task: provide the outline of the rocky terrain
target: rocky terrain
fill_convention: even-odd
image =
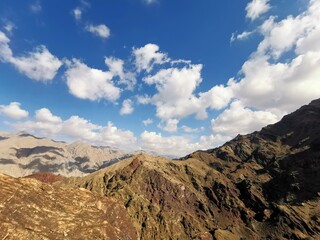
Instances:
[[[178,161],[167,160],[162,158],[152,157],[142,154],[81,178],[70,178],[56,183],[60,186],[76,188],[82,187],[105,196],[112,197],[124,205],[136,229],[139,239],[318,239],[320,235],[320,100],[316,100],[282,119],[279,123],[265,127],[260,132],[238,137],[220,147],[212,150],[195,152]]]
[[[26,178],[16,179],[0,174],[0,239],[174,239],[230,240],[253,239],[320,239],[320,98],[286,116],[278,123],[265,127],[259,132],[237,137],[218,148],[195,152],[178,160],[170,160],[145,154],[137,155],[82,177],[63,177],[47,173],[35,174]]]
[[[4,175],[0,174],[0,239],[6,240],[27,239],[37,240],[50,239],[108,239],[112,240],[117,239],[137,239],[136,231],[132,224],[124,207],[118,204],[110,198],[104,197],[100,197],[90,191],[83,189],[68,189],[58,188],[34,179],[25,178],[17,179]]]
[[[131,155],[119,149],[110,147],[95,147],[82,142],[77,142],[70,144],[63,142],[58,142],[43,138],[39,138],[26,133],[19,133],[15,134],[3,133],[0,132],[0,172],[15,177],[20,177],[29,175],[40,172],[48,172],[65,176],[82,176],[107,166]]]

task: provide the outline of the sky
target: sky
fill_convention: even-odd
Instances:
[[[103,1],[93,0],[54,1],[36,0],[1,0],[0,5],[0,130],[8,132],[25,131],[39,136],[71,142],[80,140],[95,145],[118,147],[127,151],[142,150],[172,156],[183,156],[196,150],[215,148],[239,134],[247,134],[278,121],[285,115],[320,96],[320,0],[285,0],[229,0],[221,1],[203,0],[199,1],[189,0],[107,0]]]

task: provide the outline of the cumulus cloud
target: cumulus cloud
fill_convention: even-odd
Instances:
[[[110,101],[115,101],[119,98],[120,94],[120,89],[116,86],[112,80],[114,75],[110,72],[97,69],[91,68],[77,59],[73,59],[67,62],[67,70],[65,74],[70,93],[75,96],[82,99],[97,100],[104,99]]]
[[[247,106],[253,107],[257,109],[269,111],[280,117],[304,104],[320,96],[320,71],[319,67],[320,53],[320,48],[318,43],[320,40],[320,29],[319,25],[320,17],[320,5],[319,1],[311,0],[308,9],[295,17],[290,16],[278,22],[272,17],[265,21],[260,28],[261,33],[264,37],[257,49],[243,65],[241,71],[243,77],[237,80],[230,80],[228,86],[232,90],[234,97],[239,99]],[[281,60],[281,56],[290,51],[294,57],[285,60]]]
[[[196,133],[204,131],[205,129],[204,127],[196,128],[192,128],[188,126],[184,125],[180,128],[186,133]]]
[[[33,52],[29,52],[26,56],[17,56],[19,57],[14,56],[12,51],[9,45],[10,40],[4,33],[0,31],[0,60],[4,62],[10,63],[16,67],[18,71],[25,75],[31,79],[38,81],[46,82],[50,81],[54,78],[62,64],[62,63],[56,56],[52,55],[46,47],[42,45],[35,48]]]
[[[62,121],[60,117],[56,116],[53,115],[49,109],[45,108],[40,108],[42,109],[37,110],[35,116],[35,120],[38,122],[42,122],[57,123],[61,123]]]
[[[219,101],[208,100],[219,104],[215,107],[224,106],[233,99],[237,99],[231,104],[229,108],[223,111],[219,116],[212,120],[212,129],[214,134],[220,134],[226,136],[234,136],[239,133],[248,133],[252,131],[258,130],[265,125],[273,123],[278,120],[284,115],[320,96],[320,68],[320,48],[318,43],[320,40],[320,28],[318,23],[320,20],[320,2],[316,0],[311,0],[307,10],[294,17],[290,16],[278,21],[276,17],[271,17],[265,21],[258,29],[263,37],[256,50],[243,65],[238,79],[233,78],[229,80],[226,86],[215,87],[206,93],[200,93],[200,97],[207,99],[207,95],[216,88],[214,96],[218,97]],[[288,51],[292,57],[281,59]],[[219,98],[219,91],[221,94]]]
[[[106,145],[114,146],[118,146],[126,150],[132,150],[137,148],[136,143],[137,145],[137,140],[133,133],[131,131],[127,130],[123,130],[116,127],[112,122],[108,122],[107,126],[103,127],[100,132],[101,132],[101,144]]]
[[[12,124],[15,129],[21,131],[25,131],[39,134],[46,137],[51,137],[73,141],[79,140],[91,143],[97,145],[121,147],[126,150],[136,148],[136,143],[137,139],[131,131],[119,129],[112,122],[108,122],[106,126],[101,126],[93,123],[86,119],[76,116],[72,116],[64,121],[58,116],[53,115],[50,110],[46,108],[43,108],[36,111],[34,119],[35,120],[29,121],[16,122]]]
[[[89,120],[82,118],[78,116],[71,116],[71,117],[63,122],[61,128],[61,133],[62,133],[67,136],[76,139],[86,141],[93,142],[97,141],[98,134],[97,130],[98,132],[102,127],[99,126],[90,122]]]
[[[135,58],[135,64],[138,72],[140,72],[143,70],[147,71],[148,73],[152,70],[154,65],[157,64],[163,64],[169,61],[167,54],[163,53],[159,51],[159,47],[158,45],[149,43],[144,46],[140,48],[133,48],[133,55]]]
[[[123,115],[127,115],[133,113],[134,109],[132,100],[128,99],[125,99],[122,104],[122,108],[120,110],[120,114]]]
[[[95,25],[90,24],[85,27],[85,29],[95,35],[104,39],[107,39],[110,35],[110,30],[105,24]]]
[[[247,134],[252,132],[256,130],[260,130],[263,127],[269,124],[277,122],[279,120],[276,115],[269,112],[263,111],[254,111],[250,109],[245,107],[240,101],[236,100],[236,101],[232,102],[230,107],[231,108],[227,109],[211,122],[213,132],[217,134],[221,134],[223,136],[227,136],[234,137],[238,134]]]
[[[0,114],[13,119],[20,119],[28,117],[29,114],[28,111],[21,109],[21,104],[17,102],[12,102],[8,105],[0,105]]]
[[[220,145],[226,141],[226,140],[230,140],[230,137],[226,137],[221,135],[217,135],[201,136],[199,141],[195,141],[192,137],[184,136],[173,136],[165,137],[160,133],[145,131],[140,135],[139,143],[140,147],[145,150],[151,152],[157,153],[157,154],[175,157],[181,157],[186,155],[197,150],[202,150],[215,147]]]
[[[197,148],[198,146],[197,144],[193,144],[190,139],[180,136],[175,136],[165,137],[161,135],[161,133],[152,132],[144,131],[140,136],[140,140],[141,148],[147,151],[152,152],[164,154],[168,156],[183,156],[191,152]]]
[[[202,64],[194,65],[186,66],[182,68],[174,68],[162,69],[153,76],[148,76],[142,80],[149,85],[155,85],[158,92],[150,98],[150,102],[157,107],[157,116],[162,119],[167,120],[176,118],[176,119],[185,117],[194,113],[198,112],[200,106],[200,102],[193,93],[202,80],[201,75]]]
[[[251,2],[247,4],[246,9],[247,12],[246,17],[252,20],[254,20],[258,18],[263,14],[269,11],[271,7],[269,3],[270,0],[252,0]]]
[[[177,119],[167,119],[167,120],[159,124],[158,127],[163,130],[169,132],[177,132],[179,120]]]
[[[153,120],[149,118],[144,120],[141,122],[145,125],[143,126],[147,126],[153,123]]]
[[[58,69],[61,67],[62,63],[58,58],[51,54],[45,46],[40,46],[35,49],[35,51],[31,52],[26,56],[16,57],[11,59],[11,63],[22,73],[29,77],[31,79],[44,82],[49,81],[53,79],[57,73]]]
[[[135,74],[130,72],[126,72],[124,69],[124,61],[120,59],[113,57],[105,57],[105,63],[108,67],[110,72],[115,76],[118,76],[120,80],[118,84],[122,84],[126,85],[129,90],[133,90],[134,86],[135,86],[136,82]]]

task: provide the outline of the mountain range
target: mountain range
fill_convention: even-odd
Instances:
[[[220,147],[203,151],[197,151],[177,160],[140,154],[122,160],[112,165],[83,176],[64,177],[48,174],[35,174],[26,178],[15,178],[0,174],[0,239],[203,239],[231,240],[250,239],[320,239],[320,98],[286,116],[280,122],[265,127],[260,131],[245,135],[240,135]],[[17,151],[11,148],[11,156],[17,155]],[[3,138],[0,142],[10,140]]]
[[[69,144],[65,142],[51,140],[44,138],[39,138],[27,133],[22,132],[18,133],[8,133],[0,132],[0,160],[1,172],[8,175],[16,177],[21,177],[40,172],[48,172],[65,176],[81,176],[90,173],[114,163],[122,159],[132,156],[132,154],[114,147],[96,147],[80,141]]]

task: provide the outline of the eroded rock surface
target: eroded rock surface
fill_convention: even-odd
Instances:
[[[36,239],[111,239],[137,239],[135,230],[130,220],[124,207],[118,204],[112,199],[98,196],[90,191],[83,189],[68,189],[60,188],[32,179],[17,179],[4,175],[0,175],[0,239]]]

